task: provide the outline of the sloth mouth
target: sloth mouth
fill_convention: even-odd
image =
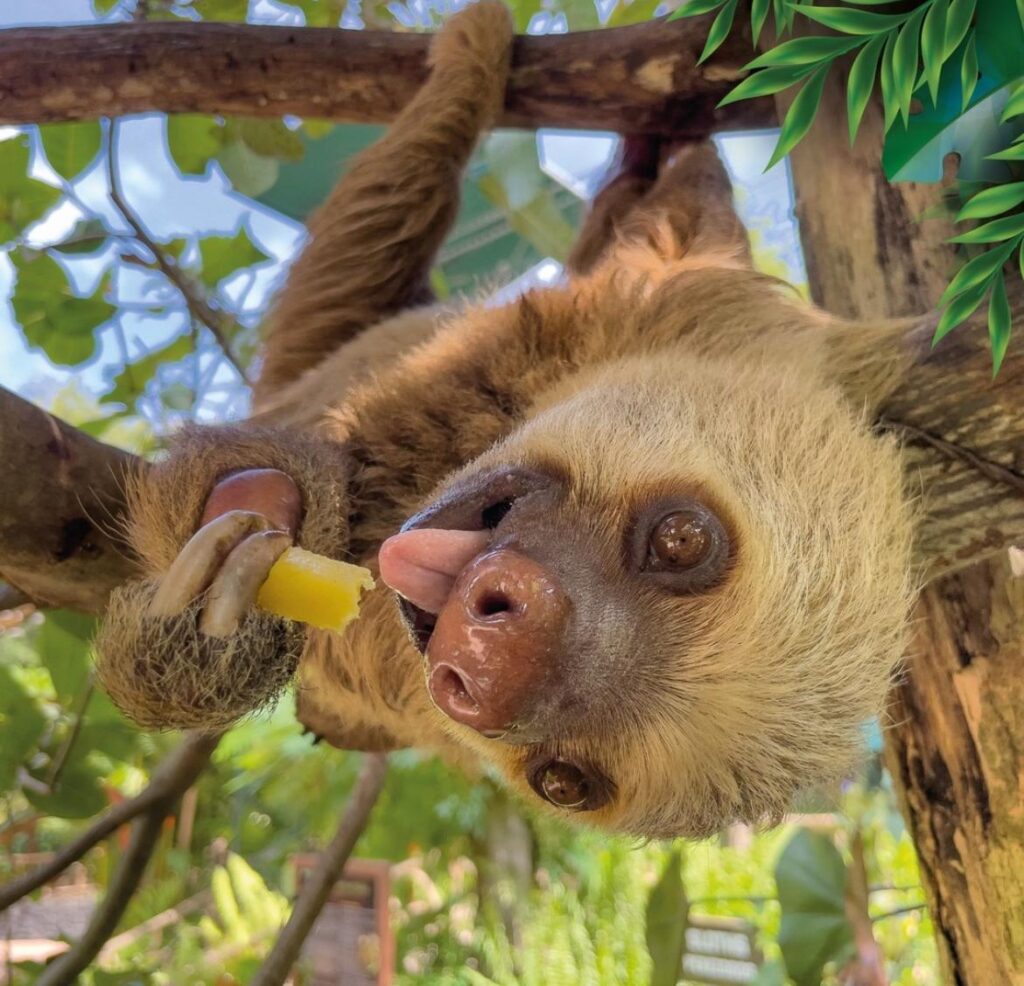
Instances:
[[[424,656],[437,622],[437,615],[422,609],[403,597],[398,597],[399,609],[408,630],[419,652]]]

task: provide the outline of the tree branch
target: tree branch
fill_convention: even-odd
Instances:
[[[0,387],[0,460],[3,464],[3,479],[0,483],[0,577],[35,602],[97,613],[104,610],[110,591],[137,572],[118,531],[124,509],[123,477],[142,463],[136,456],[95,440],[7,390]]]
[[[131,228],[136,238],[152,255],[156,266],[181,294],[191,315],[211,332],[225,356],[245,384],[250,384],[245,370],[233,352],[228,338],[238,327],[236,320],[230,315],[212,304],[186,271],[182,270],[175,261],[149,234],[142,222],[127,203],[121,190],[115,152],[117,128],[116,121],[111,121],[107,136],[107,164],[110,198],[120,214]]]
[[[429,37],[423,34],[207,23],[160,22],[50,28],[17,28],[0,31],[0,123],[39,123],[154,111],[278,117],[288,114],[350,122],[384,122],[394,118],[426,78]],[[517,39],[503,125],[526,127],[547,126],[701,136],[716,128],[772,124],[775,116],[770,100],[746,101],[718,109],[716,104],[743,75],[742,67],[751,57],[750,38],[735,30],[709,62],[696,65],[709,30],[710,16],[667,22],[663,20],[624,28]]]
[[[303,944],[327,900],[368,820],[373,807],[382,789],[386,773],[387,760],[384,754],[366,754],[355,790],[350,798],[336,834],[323,854],[320,867],[311,873],[296,900],[290,919],[282,931],[269,955],[249,986],[282,986],[297,961]]]
[[[92,848],[124,824],[153,809],[167,813],[167,808],[193,783],[206,766],[219,740],[219,734],[190,733],[183,741],[155,770],[147,787],[136,797],[118,804],[97,820],[74,840],[55,854],[52,860],[36,869],[17,878],[0,887],[0,913],[28,894],[40,888],[82,857]]]

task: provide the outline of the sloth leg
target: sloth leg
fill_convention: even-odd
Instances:
[[[255,392],[257,405],[367,327],[400,310],[429,300],[427,278],[436,253],[457,213],[462,171],[481,133],[493,124],[503,104],[512,40],[512,26],[507,8],[498,0],[482,0],[452,17],[435,38],[431,50],[431,73],[426,83],[379,141],[360,155],[309,224],[310,242],[292,268],[287,284],[267,323],[263,370]]]

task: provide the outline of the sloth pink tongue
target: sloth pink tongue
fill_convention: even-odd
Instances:
[[[440,612],[451,593],[458,575],[475,558],[487,548],[491,532],[429,529],[418,529],[404,532],[390,538],[381,545],[378,558],[381,578],[387,585],[415,606],[427,612],[436,614]]]

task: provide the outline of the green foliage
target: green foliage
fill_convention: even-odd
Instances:
[[[797,986],[818,986],[822,981],[822,970],[828,962],[842,962],[852,951],[852,933],[846,916],[844,898],[847,868],[830,837],[801,828],[792,838],[779,859],[775,872],[782,917],[778,940],[789,976]]]
[[[214,288],[218,283],[243,268],[252,266],[268,260],[269,256],[257,247],[250,238],[247,231],[243,227],[233,236],[207,236],[199,241],[199,250],[201,261],[201,280],[210,288]]]
[[[60,199],[61,191],[32,177],[28,174],[30,153],[28,136],[23,133],[0,142],[0,243],[9,242],[22,234],[26,228],[39,219]]]
[[[651,892],[646,911],[646,940],[652,963],[650,986],[674,986],[679,978],[685,942],[687,903],[681,875],[681,854],[677,848],[669,855],[660,879]]]
[[[101,147],[102,135],[100,124],[94,121],[77,122],[41,125],[39,129],[40,137],[48,163],[60,176],[69,181],[73,179],[96,159]]]
[[[81,297],[75,294],[63,268],[47,254],[21,250],[9,254],[17,272],[17,281],[12,297],[12,306],[27,341],[43,350],[50,359],[57,363],[77,365],[90,358],[96,349],[95,331],[116,313],[116,308],[105,300],[105,287],[102,282],[89,296]]]

